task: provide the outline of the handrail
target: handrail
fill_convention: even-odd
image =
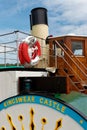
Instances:
[[[56,45],[60,47],[70,59],[76,66],[80,71],[83,75],[86,80],[87,76],[83,71],[78,65],[70,56],[65,50],[58,42],[59,41],[55,40]]]
[[[77,63],[79,62],[81,66],[82,65],[82,66],[87,72],[87,69],[84,64],[82,64],[82,63],[73,53],[66,45],[64,42],[64,45],[66,48],[72,55],[78,62]]]

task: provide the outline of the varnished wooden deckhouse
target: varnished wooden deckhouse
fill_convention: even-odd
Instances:
[[[65,35],[67,36],[53,37],[48,37],[46,43],[49,44],[50,51],[49,52],[49,66],[52,67],[54,66],[57,70],[56,71],[56,76],[66,76],[67,78],[67,93],[68,93],[73,90],[82,92],[87,93],[87,37],[83,36],[77,36]]]

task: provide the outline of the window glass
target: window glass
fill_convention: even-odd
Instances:
[[[83,42],[81,41],[72,41],[72,50],[74,54],[75,55],[83,55]]]

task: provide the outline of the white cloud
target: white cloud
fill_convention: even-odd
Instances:
[[[82,35],[81,34],[87,35],[87,0],[57,0],[49,2],[51,1],[49,0],[44,0],[43,2],[43,6],[44,4],[48,9],[48,16],[50,31],[52,34],[52,30],[55,35],[60,34],[74,33]]]

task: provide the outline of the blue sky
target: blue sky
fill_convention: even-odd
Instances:
[[[6,33],[9,32],[16,30],[18,30],[30,33],[30,25],[29,16],[31,12],[32,9],[38,7],[43,7],[47,9],[48,11],[48,18],[49,30],[49,34],[51,34],[54,36],[64,35],[68,34],[85,35],[87,36],[87,0],[0,0],[0,34]]]

